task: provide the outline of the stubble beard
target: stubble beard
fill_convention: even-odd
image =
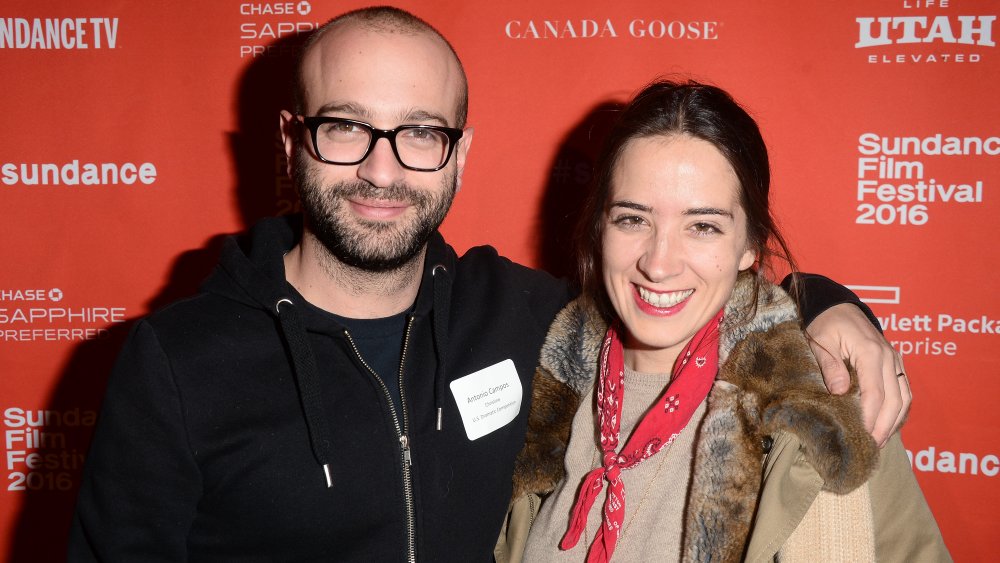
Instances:
[[[412,262],[420,253],[431,236],[444,220],[454,198],[457,184],[454,172],[442,177],[442,189],[433,194],[399,183],[380,188],[363,180],[343,181],[324,186],[315,169],[310,166],[310,155],[300,148],[296,151],[294,159],[294,182],[300,198],[309,230],[334,258],[347,265],[367,272],[382,273],[397,270]],[[416,216],[402,224],[354,218],[350,217],[348,198],[377,199],[408,202],[416,212]]]

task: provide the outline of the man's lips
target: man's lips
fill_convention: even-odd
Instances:
[[[352,210],[358,215],[366,219],[381,220],[389,220],[403,214],[411,205],[409,202],[404,201],[373,199],[349,199],[348,201]]]

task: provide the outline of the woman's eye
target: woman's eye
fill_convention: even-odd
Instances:
[[[635,227],[643,225],[645,222],[643,218],[635,215],[620,215],[612,219],[612,223],[617,226],[629,228],[630,227]]]
[[[696,233],[701,234],[714,234],[722,232],[718,227],[712,224],[703,222],[693,224],[692,228]]]

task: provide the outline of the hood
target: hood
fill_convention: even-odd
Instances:
[[[299,242],[302,230],[302,216],[292,216],[263,219],[247,233],[227,238],[224,242],[219,263],[202,287],[202,291],[219,295],[241,303],[273,311],[275,303],[289,294],[290,288],[285,279],[283,256]]]
[[[219,264],[202,286],[202,291],[219,295],[238,302],[274,312],[277,303],[283,299],[302,298],[286,281],[283,258],[301,239],[303,220],[301,214],[263,219],[247,233],[227,238],[224,243]],[[437,273],[443,272],[447,274],[447,282],[442,284],[442,279],[438,277],[438,285],[444,285],[450,288],[450,281],[455,269],[457,257],[452,249],[447,245],[439,232],[434,232],[428,242],[421,285],[412,312],[418,315],[429,315],[441,302],[435,303],[435,278]],[[324,331],[322,327],[310,326],[310,330]],[[337,330],[343,329],[334,325]]]
[[[203,285],[202,290],[263,310],[275,318],[292,361],[292,367],[314,454],[325,475],[328,487],[333,486],[328,466],[334,451],[332,426],[320,395],[319,372],[314,353],[310,346],[308,332],[340,334],[346,330],[329,316],[305,314],[310,304],[285,280],[283,256],[299,242],[302,231],[302,215],[263,219],[246,234],[228,238],[224,243],[219,264]],[[439,233],[435,231],[428,242],[420,288],[410,316],[430,317],[437,363],[435,382],[438,430],[441,426],[441,415],[446,394],[446,360],[449,307],[452,283],[457,257]]]

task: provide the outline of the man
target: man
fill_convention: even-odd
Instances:
[[[499,257],[491,247],[476,248],[459,259],[437,232],[461,181],[473,134],[465,125],[467,102],[465,72],[447,41],[425,23],[395,8],[354,11],[331,22],[307,41],[300,65],[296,114],[282,111],[280,123],[291,174],[303,203],[302,225],[281,218],[264,221],[242,239],[228,241],[218,268],[199,295],[161,310],[136,325],[112,376],[88,460],[70,540],[70,560],[306,561],[311,560],[411,561],[489,561],[510,495],[511,463],[523,443],[532,372],[550,321],[571,296],[565,284]],[[862,322],[862,337],[844,342],[872,342],[873,330],[855,309],[851,322]],[[900,408],[882,416],[891,428]]]

